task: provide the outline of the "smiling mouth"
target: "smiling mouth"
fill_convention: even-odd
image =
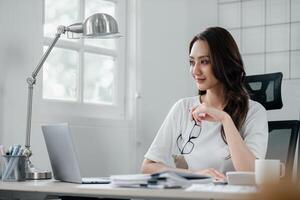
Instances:
[[[205,81],[207,79],[204,78],[202,79],[195,79],[197,83],[201,83]]]

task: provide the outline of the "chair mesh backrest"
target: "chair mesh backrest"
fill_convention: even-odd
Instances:
[[[267,150],[266,159],[279,159],[282,161],[281,162],[285,163],[286,169],[286,178],[291,180],[293,168],[296,149],[297,143],[297,139],[299,128],[299,121],[297,120],[287,120],[285,121],[270,121],[268,125],[269,125],[269,138]]]
[[[266,158],[269,159],[280,159],[286,166],[286,178],[291,179],[292,175],[294,162],[297,143],[298,134],[299,130],[299,120],[288,120],[284,121],[268,121],[269,129],[269,137]],[[281,109],[283,105],[281,95],[281,85],[283,74],[280,72],[276,73],[266,74],[247,76],[245,79],[245,86],[249,94],[251,99],[257,101],[263,105],[266,110]]]
[[[251,99],[257,101],[262,104],[265,108],[267,110],[279,109],[282,108],[283,104],[282,105],[281,90],[282,74],[283,73],[279,72],[278,73],[264,74],[258,75],[246,76],[245,81],[245,86],[249,94]]]

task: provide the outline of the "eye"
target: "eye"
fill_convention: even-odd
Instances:
[[[189,60],[190,66],[194,66],[195,65],[195,61],[193,60]]]
[[[206,65],[210,64],[210,60],[208,59],[203,59],[202,61],[201,59],[201,64]]]

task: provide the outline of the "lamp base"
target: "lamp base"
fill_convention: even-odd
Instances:
[[[36,171],[34,172],[26,172],[26,179],[29,180],[36,180],[47,179],[51,179],[52,177],[52,173],[49,171],[39,171],[41,172]]]
[[[50,171],[46,170],[41,170],[34,167],[34,166],[29,159],[28,157],[25,163],[25,167],[26,179],[29,180],[36,180],[47,179],[51,179],[52,177],[52,173]]]

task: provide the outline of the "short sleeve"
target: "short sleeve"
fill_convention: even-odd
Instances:
[[[172,159],[172,150],[176,139],[175,136],[178,129],[179,124],[180,106],[179,107],[180,101],[176,102],[178,103],[175,103],[169,112],[159,130],[158,131],[156,136],[150,147],[144,157],[147,159],[157,162],[160,162],[168,166],[174,166],[174,163]]]
[[[243,134],[244,140],[246,144],[251,151],[256,157],[260,159],[264,159],[266,155],[268,140],[268,127],[267,116],[265,108],[260,104],[257,102],[251,100],[249,104],[249,110],[243,128]]]

